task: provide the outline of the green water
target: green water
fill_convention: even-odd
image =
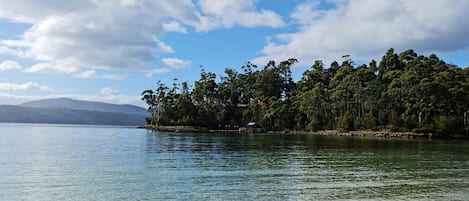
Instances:
[[[354,138],[304,135],[239,134],[205,134],[159,133],[130,128],[41,125],[13,124],[0,124],[0,200],[467,200],[469,196],[469,143],[465,142]]]

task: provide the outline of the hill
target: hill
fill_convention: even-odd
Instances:
[[[122,105],[106,103],[98,102],[86,101],[78,100],[67,98],[58,98],[56,99],[47,99],[35,101],[27,102],[19,105],[19,106],[38,108],[62,108],[79,110],[101,111],[106,112],[128,113],[147,114],[146,109],[133,105]]]
[[[29,102],[19,105],[0,105],[0,122],[23,123],[43,123],[66,124],[83,124],[106,125],[117,125],[134,126],[144,124],[147,113],[145,109],[134,105],[121,105],[97,102],[83,101],[65,98],[61,98],[59,99],[49,99]]]

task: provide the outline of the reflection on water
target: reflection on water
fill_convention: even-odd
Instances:
[[[42,125],[30,126],[14,125],[0,125],[0,200],[159,200],[166,199],[189,200],[355,200],[465,200],[469,195],[469,144],[465,142],[399,140],[395,139],[372,139],[307,135],[231,134],[205,134],[159,133],[127,128],[99,128]]]

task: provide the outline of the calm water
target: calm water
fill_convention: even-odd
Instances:
[[[469,196],[469,142],[391,140],[301,135],[252,135],[156,133],[143,130],[124,128],[12,124],[0,124],[0,200],[219,200],[427,200],[467,200]]]

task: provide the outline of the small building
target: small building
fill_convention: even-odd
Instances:
[[[255,122],[250,122],[247,124],[246,131],[250,133],[254,133],[265,132],[266,130],[261,126]]]
[[[247,125],[248,128],[255,128],[257,126],[256,122],[249,122]]]

